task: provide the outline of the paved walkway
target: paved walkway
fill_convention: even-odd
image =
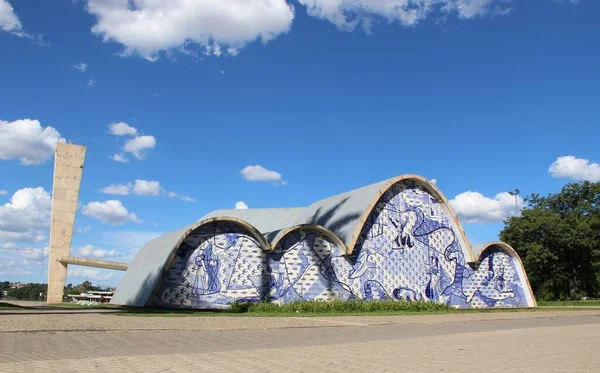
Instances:
[[[537,312],[462,314],[422,316],[283,318],[221,317],[137,317],[106,314],[56,315],[20,315],[0,316],[0,372],[203,372],[220,371],[243,372],[372,372],[376,371],[441,372],[596,372],[600,370],[600,311],[574,312]]]

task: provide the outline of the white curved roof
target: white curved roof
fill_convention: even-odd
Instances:
[[[259,208],[255,209],[224,209],[214,211],[202,217],[199,221],[203,221],[212,218],[231,217],[243,220],[256,228],[260,232],[264,234],[270,232],[275,231],[289,227],[306,208]]]

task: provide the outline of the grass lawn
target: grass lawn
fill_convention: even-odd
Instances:
[[[403,315],[445,314],[501,312],[566,311],[575,309],[591,309],[600,307],[600,300],[591,300],[589,301],[542,301],[538,302],[539,307],[535,309],[525,308],[469,309],[457,309],[433,302],[406,302],[398,301],[344,302],[338,301],[328,302],[316,301],[298,302],[282,305],[270,303],[234,303],[230,309],[218,310],[195,310],[191,309],[143,308],[128,307],[105,304],[91,306],[84,306],[73,303],[67,303],[48,305],[52,307],[71,309],[113,309],[117,315],[128,316],[155,317],[200,317],[204,316],[239,317],[303,317],[326,316],[380,316]],[[33,307],[26,307],[0,302],[0,310],[7,310],[28,309]]]
[[[0,302],[0,310],[13,310],[24,309],[28,309],[28,307],[25,307],[16,305],[9,303]]]
[[[326,316],[371,316],[440,314],[479,313],[520,312],[551,311],[569,311],[576,307],[580,309],[600,307],[600,300],[582,301],[539,302],[538,308],[506,308],[484,309],[457,309],[441,304],[430,302],[407,302],[391,301],[369,302],[317,302],[313,301],[303,302],[298,302],[282,305],[267,303],[248,304],[240,303],[233,304],[232,309],[220,310],[202,310],[147,308],[130,308],[124,307],[119,315],[130,316],[190,317],[199,316],[237,316],[260,317],[303,317]]]
[[[319,302],[310,301],[306,302],[298,302],[282,305],[278,305],[270,303],[245,304],[241,303],[234,304],[231,309],[206,311],[202,310],[146,308],[124,308],[119,315],[128,316],[155,316],[166,317],[221,316],[274,317],[303,317],[326,316],[378,316],[401,315],[446,314],[481,312],[522,312],[533,311],[533,309],[470,309],[460,310],[441,304],[430,302],[405,302],[391,301],[369,302]]]
[[[600,300],[583,300],[579,301],[538,301],[538,306],[543,307],[600,307]]]
[[[407,316],[418,315],[461,314],[459,313],[481,313],[492,312],[496,313],[505,312],[530,312],[535,310],[529,309],[523,309],[461,310],[438,311],[426,312],[394,311],[384,312],[332,312],[324,313],[310,312],[300,313],[278,312],[257,312],[235,313],[227,310],[221,311],[180,310],[166,309],[137,309],[135,310],[125,310],[117,314],[121,316],[138,317],[313,317],[336,316],[396,316],[403,315]]]

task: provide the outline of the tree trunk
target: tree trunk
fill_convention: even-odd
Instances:
[[[576,268],[572,270],[572,275],[569,281],[569,295],[571,299],[576,299],[580,293],[579,284]]]

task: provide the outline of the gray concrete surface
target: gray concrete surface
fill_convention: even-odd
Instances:
[[[94,315],[0,315],[0,372],[192,372],[226,371],[239,372],[369,372],[392,371],[427,372],[598,372],[600,365],[600,311],[565,311],[413,316],[283,318],[223,317],[135,317],[110,314]]]

